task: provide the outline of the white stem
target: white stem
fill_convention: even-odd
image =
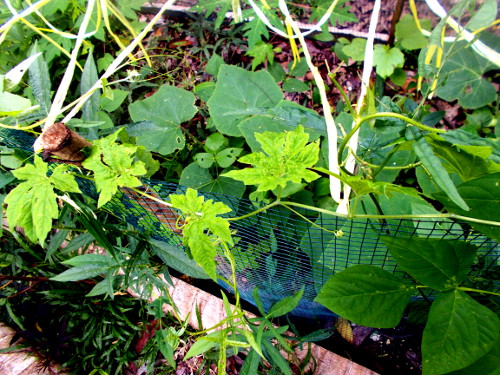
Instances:
[[[336,174],[340,173],[337,156],[338,144],[337,146],[338,138],[337,130],[325,89],[326,85],[317,68],[313,63],[307,47],[307,44],[297,24],[292,18],[284,0],[279,0],[279,5],[281,10],[285,16],[287,21],[290,25],[301,43],[305,59],[312,74],[316,85],[320,94],[325,120],[328,139],[329,153],[328,159],[330,171]],[[336,202],[340,202],[341,182],[336,178],[330,175],[330,192],[333,200]]]
[[[71,54],[71,57],[66,70],[56,93],[44,126],[44,130],[51,126],[55,121],[60,112],[70,86],[72,82],[75,68],[79,54],[80,48],[85,38],[86,32],[96,0],[88,0],[86,11],[78,32],[74,47]]]
[[[361,88],[356,107],[357,117],[361,115],[365,99],[369,86],[370,78],[373,68],[373,56],[375,32],[377,27],[381,4],[381,0],[376,0],[372,12],[368,34],[364,58],[364,62],[361,83]],[[356,153],[358,144],[359,132],[358,130],[350,139],[348,145],[349,153],[344,167],[351,173],[354,171],[356,160],[354,156]],[[349,210],[349,200],[351,189],[348,185],[344,185],[344,195],[336,211],[337,213],[348,214]]]
[[[82,95],[73,108],[70,113],[67,114],[63,120],[64,124],[76,115],[85,102],[91,95],[94,91],[103,87],[102,80],[106,79],[113,75],[118,69],[122,63],[127,57],[138,45],[159,20],[164,12],[177,0],[170,0],[163,4],[163,5],[159,11],[133,41],[119,54],[102,75],[88,91],[83,95]]]
[[[480,55],[491,62],[500,67],[500,53],[489,47],[479,40],[477,40],[472,43],[472,48]],[[446,18],[446,22],[454,31],[458,33],[457,37],[450,38],[446,38],[445,41],[449,42],[453,42],[457,40],[463,39],[468,42],[472,42],[476,37],[475,35],[464,28],[452,17],[450,16]],[[445,18],[447,16],[447,12],[437,0],[425,0],[428,6],[435,14],[441,18]]]

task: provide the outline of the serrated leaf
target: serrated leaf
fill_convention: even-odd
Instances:
[[[241,132],[238,126],[239,123],[248,118],[257,114],[263,114],[270,108],[274,107],[283,97],[281,90],[276,84],[271,75],[266,71],[250,72],[246,70],[235,66],[223,65],[219,71],[216,87],[213,94],[208,101],[209,111],[217,128],[222,134],[234,136],[242,136]]]
[[[274,60],[274,56],[273,45],[262,41],[258,41],[253,47],[249,48],[245,55],[253,57],[252,64],[252,71],[254,71],[257,66],[266,61],[272,64]]]
[[[92,53],[89,53],[85,64],[80,83],[80,95],[84,95],[98,80],[98,74],[97,69]],[[82,108],[83,119],[87,121],[99,121],[98,114],[97,114],[99,110],[101,90],[99,89],[94,91],[84,104]]]
[[[221,25],[225,18],[226,13],[231,9],[232,5],[232,0],[199,0],[196,5],[189,9],[199,12],[200,14],[204,14],[207,19],[212,13],[216,11],[217,17],[213,28],[218,29]]]
[[[432,304],[427,324],[424,330],[422,341],[423,374],[442,374],[463,368],[473,363],[487,353],[499,338],[500,323],[496,314],[470,297],[459,289],[446,293],[440,294]]]
[[[300,126],[293,131],[285,133],[276,133],[266,132],[254,135],[261,145],[263,152],[258,152],[246,155],[239,159],[240,163],[251,164],[253,168],[229,171],[223,175],[243,182],[247,185],[257,185],[257,191],[264,191],[273,190],[279,187],[284,189],[288,182],[300,183],[303,181],[310,182],[319,178],[319,175],[307,169],[315,165],[318,160],[319,150],[319,145],[315,142],[308,144],[309,135],[305,133],[303,128]]]
[[[107,203],[117,192],[119,187],[137,187],[142,185],[141,181],[136,177],[146,174],[147,171],[142,161],[135,161],[135,154],[137,150],[137,146],[118,144],[115,141],[123,128],[104,138],[94,141],[90,154],[82,164],[86,168],[94,171],[94,177],[97,190],[99,192],[98,207],[100,207]]]
[[[247,39],[248,44],[248,48],[251,49],[259,42],[263,40],[263,36],[267,41],[269,38],[269,34],[267,26],[264,23],[259,17],[255,17],[244,24],[243,29],[245,31],[244,35]]]
[[[68,172],[69,166],[67,165],[58,165],[53,171],[51,177],[50,175],[50,180],[57,189],[67,192],[72,192],[79,193],[81,192],[79,188],[78,184],[75,179],[68,176]]]
[[[10,228],[12,229],[16,226],[23,227],[28,238],[33,242],[39,240],[42,245],[52,227],[52,220],[58,218],[58,209],[54,187],[66,191],[79,191],[73,176],[70,174],[65,174],[67,166],[61,166],[57,171],[55,180],[51,177],[47,176],[48,168],[39,156],[34,156],[34,165],[29,164],[12,172],[19,180],[25,180],[9,192],[5,200],[7,204],[7,216]],[[66,178],[66,182],[62,184],[58,181],[62,178]]]
[[[113,258],[107,255],[97,254],[83,254],[66,260],[61,263],[72,266],[90,265],[99,266],[110,266],[116,263]]]
[[[383,328],[395,327],[399,322],[413,292],[413,288],[403,283],[401,278],[394,275],[375,266],[365,265],[355,265],[330,277],[314,300],[339,315],[359,325]]]
[[[40,108],[43,112],[48,113],[51,105],[50,96],[51,82],[49,74],[49,69],[45,60],[41,54],[30,66],[28,72],[29,76],[28,83],[31,88],[33,95],[40,106]],[[36,54],[39,50],[36,40],[30,54]]]
[[[402,52],[396,47],[391,48],[388,46],[378,44],[374,46],[373,57],[373,63],[376,67],[376,71],[382,78],[386,78],[392,75],[395,69],[403,67],[404,63],[404,56]]]
[[[197,111],[196,107],[194,106],[195,98],[194,94],[186,90],[164,84],[155,94],[143,100],[137,101],[129,105],[129,110],[132,120],[138,122],[144,122],[134,125],[128,126],[127,131],[132,136],[137,136],[137,143],[145,147],[150,151],[158,152],[165,155],[184,148],[185,142],[184,136],[180,126],[182,123],[191,119]]]
[[[451,101],[458,100],[458,104],[467,109],[475,109],[489,104],[496,99],[496,90],[492,83],[483,78],[483,74],[494,68],[494,66],[469,47],[465,48],[466,42],[460,42],[453,45],[453,51],[448,50],[449,55],[445,60],[440,72],[436,95],[447,101]]]
[[[397,263],[409,274],[423,284],[438,290],[448,290],[457,286],[464,280],[475,258],[477,250],[476,246],[464,241],[454,240],[446,240],[430,238],[419,238],[415,237],[409,238],[402,237],[380,236],[381,240],[386,244]]]
[[[461,148],[467,147],[473,147],[468,149],[470,153],[478,156],[484,158],[486,157],[498,164],[500,164],[500,143],[497,139],[483,138],[460,129],[452,130],[438,136]],[[490,150],[489,156],[484,155],[479,153],[479,150],[484,150],[485,148]]]

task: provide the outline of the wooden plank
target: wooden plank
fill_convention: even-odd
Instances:
[[[183,321],[189,316],[189,325],[196,330],[200,329],[196,316],[196,305],[200,313],[203,328],[206,329],[214,326],[226,318],[224,306],[222,299],[201,290],[179,279],[172,277],[174,286],[169,286],[169,292],[180,317]],[[311,345],[312,357],[316,360],[315,375],[377,375],[377,373],[312,343]],[[302,350],[296,349],[295,354],[301,362],[307,355],[307,347]],[[164,312],[172,313],[174,307],[164,304]],[[152,300],[162,295],[160,291],[154,290]],[[249,319],[256,316],[249,312],[245,312]],[[308,366],[312,368],[314,362],[311,360]],[[130,293],[138,297],[139,295],[129,290]],[[292,333],[288,332],[286,333],[292,336]]]

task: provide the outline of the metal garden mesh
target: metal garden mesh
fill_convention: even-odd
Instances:
[[[472,276],[481,276],[497,272],[500,265],[500,248],[496,242],[473,230],[468,224],[447,220],[409,220],[395,219],[380,221],[365,219],[348,220],[344,218],[319,214],[306,210],[295,212],[281,206],[276,206],[271,209],[238,221],[231,222],[231,228],[237,241],[232,250],[236,263],[238,289],[244,299],[255,304],[252,294],[255,287],[259,289],[259,296],[265,308],[303,288],[304,294],[299,306],[292,312],[296,315],[310,318],[333,315],[330,311],[313,301],[319,290],[330,276],[352,265],[361,264],[377,265],[395,274],[406,277],[391,258],[380,236],[412,237],[467,240],[478,247],[478,256],[470,272]],[[178,247],[183,252],[182,236],[175,227],[177,215],[172,209],[127,189],[122,189],[122,193],[117,196],[105,206],[113,214],[132,225],[139,231],[147,232],[154,238]],[[201,192],[206,198],[226,203],[232,210],[231,216],[241,216],[262,206],[258,203],[225,195]],[[31,152],[34,138],[21,131],[0,129],[0,143],[7,147],[21,149]],[[166,200],[171,193],[184,193],[185,187],[160,181],[143,180],[143,189],[152,195]],[[221,252],[217,257],[219,274],[227,278],[231,275],[229,264]],[[85,194],[97,198],[93,183],[82,179],[80,187]],[[499,288],[498,278],[493,277],[493,283]]]

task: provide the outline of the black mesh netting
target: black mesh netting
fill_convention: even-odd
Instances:
[[[497,275],[500,264],[500,248],[496,242],[479,233],[472,230],[469,224],[448,220],[409,220],[395,219],[379,221],[366,219],[349,220],[341,217],[319,215],[315,212],[306,210],[293,212],[283,206],[276,207],[230,224],[237,242],[231,250],[236,260],[238,289],[244,299],[254,304],[253,291],[256,286],[265,308],[305,287],[303,299],[293,313],[305,317],[319,317],[333,314],[313,300],[321,287],[331,275],[352,265],[361,264],[378,265],[391,272],[406,277],[391,258],[387,248],[380,239],[381,235],[466,240],[478,247],[478,256],[468,275],[475,279],[490,280],[496,289],[500,288]],[[123,188],[121,193],[105,206],[110,212],[134,226],[137,230],[152,233],[152,237],[183,249],[181,234],[175,228],[177,213],[162,204]],[[201,192],[206,198],[221,201],[232,209],[231,216],[241,216],[262,206],[255,202],[225,195]],[[34,138],[21,131],[0,129],[0,143],[6,147],[22,149],[31,152]],[[153,196],[165,199],[171,194],[185,192],[185,187],[160,181],[144,180],[143,189]],[[227,279],[230,275],[230,267],[222,252],[217,257],[219,273]],[[98,197],[92,182],[82,180],[79,185],[84,193],[93,197]]]

